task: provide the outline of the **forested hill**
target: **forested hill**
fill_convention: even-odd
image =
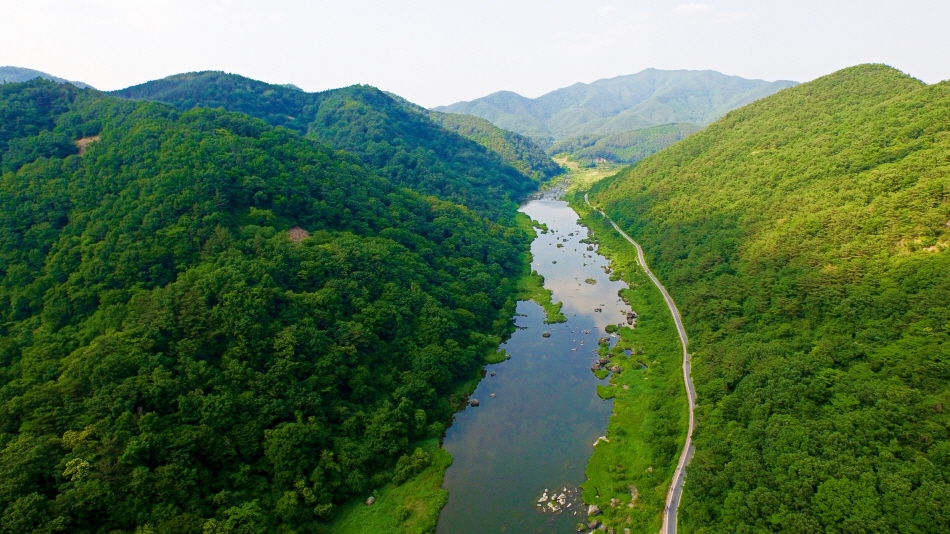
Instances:
[[[502,159],[523,173],[538,181],[553,177],[563,173],[563,169],[538,145],[530,139],[517,133],[499,128],[488,121],[471,115],[447,113],[432,111],[411,103],[400,97],[386,93],[413,112],[424,114],[431,120],[444,128],[476,142],[500,155]]]
[[[492,150],[443,127],[429,118],[428,114],[416,111],[373,87],[355,86],[316,93],[307,93],[293,87],[274,85],[223,72],[203,72],[178,75],[113,92],[116,96],[169,103],[182,110],[198,107],[221,107],[263,119],[271,124],[287,127],[318,141],[354,154],[365,164],[397,184],[410,187],[422,193],[461,203],[493,217],[510,216],[514,203],[536,187],[539,180],[552,174],[542,167],[522,168],[522,173]]]
[[[56,532],[317,532],[337,503],[425,467],[425,452],[409,457],[417,440],[441,436],[452,409],[446,396],[453,383],[470,377],[500,341],[494,335],[513,313],[512,288],[528,235],[481,218],[468,209],[394,185],[350,156],[242,114],[204,108],[184,112],[164,104],[130,101],[39,79],[0,87],[0,317],[0,531],[5,533]]]
[[[579,135],[617,133],[677,122],[705,125],[731,110],[795,84],[789,81],[769,82],[725,75],[714,71],[663,70],[647,69],[640,73],[595,81],[589,84],[579,83],[530,99],[509,91],[503,91],[471,101],[433,108],[442,112],[468,114],[483,118],[502,128],[528,136],[556,140]]]
[[[785,91],[732,112],[702,131],[596,186],[590,196],[643,245],[650,264],[677,301],[688,330],[699,403],[695,456],[689,468],[681,516],[682,527],[695,532],[945,532],[950,530],[950,226],[950,82],[927,85],[884,65],[859,65]]]
[[[702,129],[691,123],[673,123],[624,132],[608,134],[591,134],[562,139],[547,149],[550,154],[569,154],[572,160],[587,165],[593,165],[599,162],[621,163],[632,164]]]

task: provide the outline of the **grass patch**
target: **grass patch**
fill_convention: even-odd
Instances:
[[[447,501],[449,493],[441,487],[445,471],[452,462],[452,455],[439,447],[438,439],[430,439],[418,445],[431,456],[431,464],[417,475],[400,485],[389,484],[373,492],[376,500],[373,505],[367,506],[363,499],[355,500],[341,506],[325,534],[424,534],[434,532],[440,511]]]
[[[557,156],[552,158],[557,163],[569,173],[567,177],[563,178],[569,180],[568,191],[587,190],[595,183],[603,179],[616,173],[629,165],[607,163],[598,165],[590,168],[581,167],[579,163],[568,158],[568,156]]]
[[[534,301],[544,309],[546,316],[545,323],[564,323],[567,319],[561,312],[562,302],[552,302],[552,292],[544,287],[544,278],[530,267],[534,257],[527,251],[523,258],[523,273],[518,281],[517,300]],[[520,228],[533,233],[535,228],[547,231],[543,224],[532,221],[525,213],[519,213],[516,220]]]
[[[600,244],[599,253],[609,258],[615,273],[621,273],[631,289],[621,291],[621,297],[639,313],[636,328],[623,327],[618,330],[620,338],[607,355],[623,372],[611,375],[610,386],[598,386],[597,393],[603,398],[614,398],[614,412],[608,427],[608,441],[599,443],[587,466],[587,481],[582,486],[584,501],[598,505],[603,512],[602,521],[622,532],[622,528],[630,528],[632,533],[656,533],[660,527],[666,495],[687,432],[688,406],[681,371],[681,348],[673,320],[662,296],[637,263],[635,248],[615,232],[600,214],[589,209],[579,191],[568,194],[568,199],[592,233],[593,240]],[[635,487],[636,501],[631,502]]]
[[[597,385],[597,393],[600,398],[604,400],[615,398],[617,389],[616,387]]]

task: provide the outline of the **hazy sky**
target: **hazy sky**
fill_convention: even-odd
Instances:
[[[471,99],[505,88],[532,97],[572,83],[634,73],[649,67],[665,69],[710,69],[750,78],[809,80],[847,66],[867,62],[887,63],[929,83],[950,78],[950,5],[949,1],[711,0],[701,2],[568,0],[533,1],[513,0],[309,1],[297,0],[0,0],[0,64],[33,68],[109,91],[180,72],[219,69],[274,83],[293,83],[311,92],[358,83],[371,84],[428,107]]]

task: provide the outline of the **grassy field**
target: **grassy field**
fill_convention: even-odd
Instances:
[[[620,164],[598,164],[597,166],[588,168],[580,166],[577,162],[569,160],[566,156],[552,158],[556,162],[569,172],[563,179],[570,180],[569,191],[587,190],[595,183],[608,176],[615,174],[620,170],[628,166]]]
[[[613,349],[600,348],[622,372],[611,376],[609,386],[598,386],[601,398],[614,398],[614,411],[608,427],[607,440],[598,444],[586,470],[588,480],[582,486],[584,501],[598,505],[603,512],[602,521],[620,532],[629,527],[631,533],[654,533],[659,529],[667,491],[686,435],[688,408],[681,372],[681,349],[673,320],[661,294],[638,265],[634,247],[620,237],[599,213],[591,211],[584,202],[582,190],[568,194],[569,200],[593,235],[592,239],[599,244],[598,252],[611,260],[612,269],[631,287],[620,295],[639,315],[635,328],[622,328],[619,332],[620,339]]]

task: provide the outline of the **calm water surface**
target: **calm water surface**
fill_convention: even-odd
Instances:
[[[598,437],[605,434],[613,401],[602,401],[596,394],[597,379],[589,369],[596,358],[597,340],[605,335],[604,326],[624,322],[627,308],[618,298],[618,290],[627,287],[622,281],[611,282],[603,269],[608,261],[579,241],[589,235],[567,203],[549,198],[527,202],[521,210],[535,220],[546,224],[550,232],[539,235],[532,245],[533,268],[545,277],[545,286],[553,291],[553,299],[562,302],[567,323],[545,325],[543,309],[533,302],[518,302],[516,322],[518,329],[503,346],[512,359],[485,368],[497,376],[485,376],[472,396],[480,401],[480,406],[461,411],[445,435],[444,446],[455,458],[446,474],[443,487],[450,492],[449,502],[441,512],[437,534],[544,533],[572,532],[579,521],[586,521],[585,507],[579,498],[578,485],[585,481],[584,469]],[[556,495],[564,494],[566,503],[558,513],[538,503],[545,490]],[[543,332],[552,333],[548,339],[541,336]],[[590,277],[596,284],[584,282]]]

